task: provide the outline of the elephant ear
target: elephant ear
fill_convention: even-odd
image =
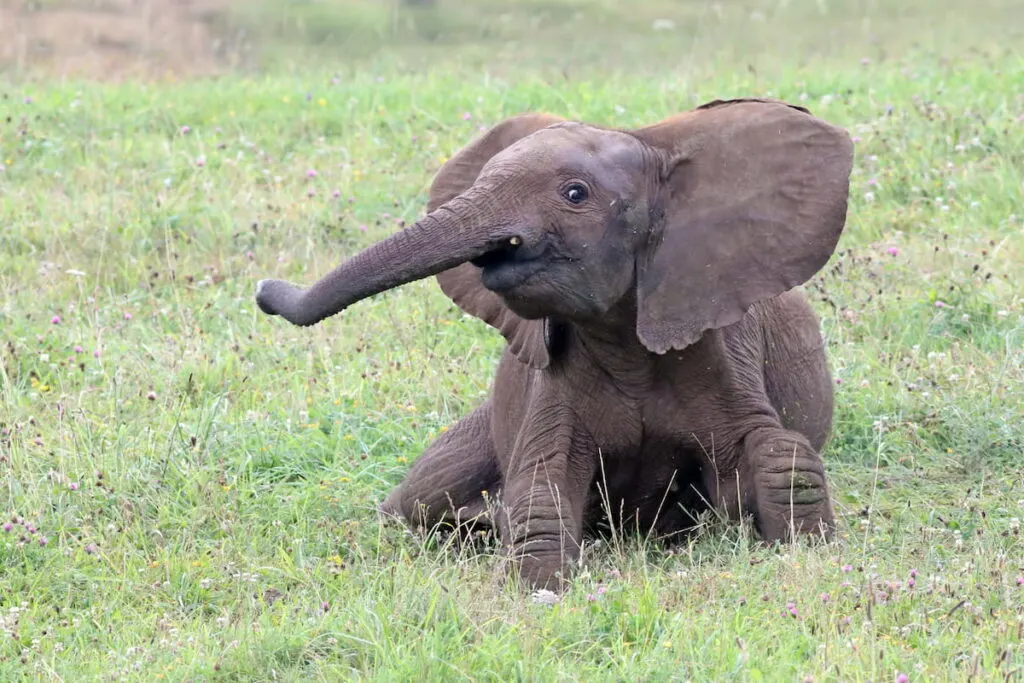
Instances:
[[[509,350],[522,362],[536,368],[544,368],[549,365],[553,348],[558,344],[561,331],[555,321],[523,319],[511,311],[499,296],[482,286],[481,270],[468,262],[437,275],[436,278],[442,290],[460,309],[480,319],[500,331],[509,344]],[[470,188],[489,159],[514,143],[534,132],[565,119],[550,114],[529,113],[512,117],[493,127],[462,149],[443,165],[431,185],[427,209],[430,212]]]
[[[696,109],[631,133],[663,154],[664,164],[659,206],[663,211],[637,261],[637,335],[646,348],[659,354],[691,345],[707,331],[738,322],[754,303],[780,294],[810,279],[830,259],[845,225],[853,151],[849,133],[812,116],[806,109],[773,100],[742,99],[710,102]]]

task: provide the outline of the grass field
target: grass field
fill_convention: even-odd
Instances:
[[[267,67],[208,79],[66,80],[27,70],[0,74],[0,667],[0,680],[71,680],[858,680],[1024,680],[1024,288],[1024,60],[1013,3],[991,0],[970,10],[922,2],[662,3],[628,12],[611,2],[504,3],[506,14],[468,14],[450,35],[435,15],[359,13],[384,48],[372,53],[326,29],[353,25],[349,14],[235,17],[267,30]],[[257,312],[253,285],[264,276],[311,282],[344,257],[421,215],[429,182],[442,162],[481,129],[519,111],[543,110],[610,125],[640,126],[712,98],[765,94],[801,103],[856,137],[848,226],[834,261],[807,288],[821,317],[838,386],[835,431],[825,455],[839,516],[840,539],[828,547],[758,548],[750,530],[716,522],[671,555],[651,542],[606,543],[586,550],[587,565],[557,605],[538,604],[502,580],[501,565],[488,550],[460,549],[378,524],[373,508],[428,442],[485,396],[502,343],[499,334],[457,311],[430,280],[361,303],[316,328],[298,329]],[[668,16],[675,27],[653,32],[650,21]]]

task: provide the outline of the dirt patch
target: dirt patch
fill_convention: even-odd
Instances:
[[[229,31],[226,19],[228,0],[108,0],[88,2],[36,2],[4,2],[0,9],[0,69],[24,72],[41,72],[54,76],[65,75],[107,80],[162,77],[212,75],[244,64],[248,58],[248,49],[243,35]]]

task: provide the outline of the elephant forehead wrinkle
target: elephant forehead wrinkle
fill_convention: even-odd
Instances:
[[[613,163],[620,164],[630,162],[636,158],[639,147],[633,138],[616,132],[588,130],[568,137],[563,141],[553,142],[552,147],[570,154],[582,154],[583,158],[596,159],[603,163]]]
[[[539,165],[549,165],[552,161],[551,153],[552,145],[545,141],[539,132],[532,136],[520,140],[491,157],[482,167],[478,175],[479,178],[490,176],[502,169],[510,169],[527,170],[534,169]]]
[[[536,145],[552,149],[566,149],[587,150],[598,153],[617,147],[627,147],[635,143],[635,138],[617,131],[604,130],[582,125],[569,128],[549,128],[536,133],[524,142],[530,145]]]
[[[479,172],[478,180],[486,180],[499,183],[515,181],[520,178],[529,177],[534,174],[538,165],[546,165],[545,161],[539,154],[519,155],[508,158],[500,158],[496,157]]]

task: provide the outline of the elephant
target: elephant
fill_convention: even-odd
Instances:
[[[263,279],[255,287],[259,310],[301,326],[314,325],[365,298],[430,276],[459,308],[495,328],[506,340],[488,398],[431,443],[378,509],[415,528],[475,521],[493,531],[517,580],[534,589],[563,590],[571,581],[585,535],[603,520],[649,532],[680,533],[693,526],[693,512],[709,509],[736,523],[750,517],[762,543],[833,540],[837,527],[821,452],[833,429],[833,382],[818,317],[801,289],[830,259],[844,230],[854,152],[851,135],[800,106],[769,98],[747,97],[712,101],[637,129],[612,128],[539,112],[516,114],[484,131],[444,163],[432,182],[423,218],[352,256],[307,289],[282,280]]]

